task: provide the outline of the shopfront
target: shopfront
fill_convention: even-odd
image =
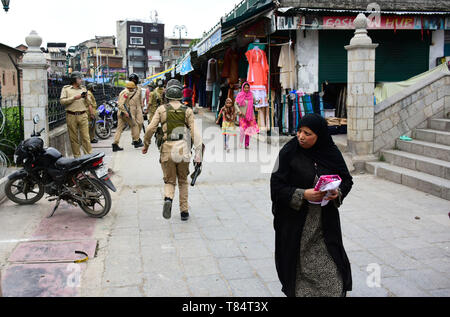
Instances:
[[[325,11],[320,13],[297,12],[296,16],[284,17],[292,29],[296,28],[297,36],[296,54],[298,70],[298,91],[310,94],[317,92],[321,95],[325,116],[336,117],[340,119],[346,119],[347,73],[347,64],[348,56],[345,47],[354,35],[354,28],[353,21],[358,13],[330,12]],[[402,81],[423,73],[436,66],[436,60],[445,55],[444,48],[444,30],[449,27],[445,15],[429,15],[409,14],[404,12],[400,15],[392,13],[369,19],[368,35],[379,45],[376,51],[375,79],[377,83]]]

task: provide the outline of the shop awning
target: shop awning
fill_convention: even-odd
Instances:
[[[166,70],[162,72],[152,76],[146,78],[146,82],[142,85],[145,86],[150,84],[150,83],[155,81],[160,78],[164,76],[168,73],[173,71],[176,68],[174,67],[171,68]]]
[[[191,63],[191,57],[190,52],[188,52],[181,62],[181,63],[176,66],[176,72],[177,74],[181,74],[183,76],[193,71],[194,69]]]
[[[222,23],[222,29],[226,30],[235,26],[247,20],[265,12],[276,6],[275,5],[274,1],[270,0],[248,0],[243,3],[234,11],[227,16]]]

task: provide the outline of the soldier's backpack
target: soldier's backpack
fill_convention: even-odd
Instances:
[[[166,120],[167,128],[167,141],[177,141],[186,139],[186,111],[189,108],[183,105],[179,109],[175,109],[169,104],[165,106],[167,115],[167,122]]]

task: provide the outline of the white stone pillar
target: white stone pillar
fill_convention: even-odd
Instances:
[[[48,106],[48,88],[47,65],[46,59],[44,54],[41,50],[42,39],[34,30],[26,38],[26,42],[28,49],[23,58],[22,63],[18,66],[22,69],[23,85],[22,101],[24,112],[24,136],[26,140],[33,132],[34,125],[33,120],[34,115],[39,115],[40,121],[36,128],[37,132],[43,128],[46,130],[42,133],[42,137],[47,147],[49,143]]]
[[[355,160],[358,161],[358,156],[362,160],[369,160],[373,159],[374,144],[374,100],[375,78],[375,50],[379,44],[373,44],[371,39],[367,34],[367,30],[368,20],[365,15],[360,13],[354,22],[356,30],[355,35],[352,39],[349,45],[344,47],[348,52],[348,83],[347,102],[348,124],[348,148],[353,155]]]

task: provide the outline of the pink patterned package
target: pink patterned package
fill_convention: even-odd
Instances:
[[[342,179],[337,175],[323,175],[325,176],[321,176],[317,184],[314,189],[316,191],[328,192],[327,193],[322,202],[312,202],[310,201],[311,204],[320,204],[323,206],[321,207],[326,206],[329,202],[329,201],[325,199],[330,196],[332,191],[338,189],[342,182]]]
[[[320,177],[320,178],[314,189],[316,191],[321,191],[321,188],[330,183],[338,181],[342,181],[342,179],[337,175],[324,175]]]

